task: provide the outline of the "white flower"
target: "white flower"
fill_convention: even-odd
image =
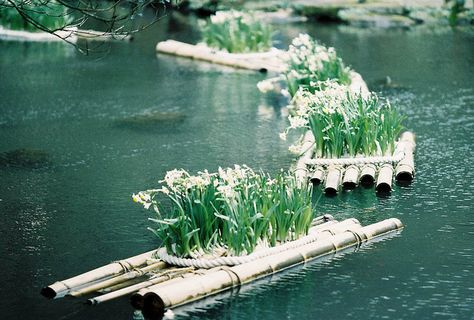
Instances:
[[[288,118],[290,122],[290,128],[293,129],[304,127],[307,125],[308,121],[308,120],[302,117],[294,116],[296,117],[289,116]]]
[[[141,199],[139,195],[137,194],[132,194],[132,198],[134,202],[139,203],[141,202]]]
[[[291,145],[288,149],[290,152],[294,154],[299,155],[302,153],[302,146],[300,145]]]
[[[147,203],[143,203],[144,208],[147,210],[148,210],[152,203],[150,202],[145,202]]]
[[[285,142],[287,138],[287,133],[285,132],[283,132],[279,134],[280,139],[284,140]]]
[[[231,186],[229,185],[222,185],[217,187],[217,190],[224,198],[229,199],[233,199],[235,196],[235,192]]]

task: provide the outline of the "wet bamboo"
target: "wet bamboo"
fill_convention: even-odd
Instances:
[[[380,167],[378,174],[376,185],[376,191],[379,192],[389,192],[392,190],[393,170],[393,166],[390,164],[385,164]]]
[[[172,283],[150,288],[143,298],[143,314],[149,314],[167,308],[190,302],[254,280],[277,272],[315,258],[349,247],[360,244],[370,239],[402,228],[401,222],[397,219],[389,219],[364,227],[357,227],[336,235],[323,238],[317,241],[298,248],[229,268],[223,268],[218,271],[185,279]]]
[[[325,176],[325,172],[324,167],[320,166],[317,166],[314,170],[310,178],[310,180],[314,185],[318,185],[322,183],[324,180]]]
[[[308,168],[306,164],[306,160],[311,159],[313,153],[314,147],[314,143],[315,141],[312,133],[309,129],[303,137],[303,142],[302,147],[303,153],[296,163],[295,168],[295,174],[297,183],[302,184],[307,182],[306,180],[308,173]]]
[[[166,263],[160,261],[144,267],[139,269],[135,269],[131,271],[115,277],[102,281],[98,283],[95,283],[89,286],[83,287],[79,289],[71,291],[68,295],[76,297],[81,296],[103,289],[119,284],[125,281],[133,279],[144,275],[149,272],[158,270],[163,269],[167,266]]]
[[[315,226],[310,229],[310,233],[317,232],[319,236],[318,235],[318,239],[322,239],[327,237],[331,237],[335,235],[346,231],[347,230],[354,230],[361,227],[360,223],[357,219],[351,218],[340,222],[333,220],[327,222],[323,224]],[[144,303],[144,297],[147,293],[152,291],[160,287],[169,285],[169,281],[152,286],[143,288],[136,293],[131,297],[132,305],[136,308],[140,308]],[[220,270],[219,267],[203,272],[209,273],[213,270]],[[172,281],[173,284],[178,282],[181,280],[177,279]],[[230,267],[221,267],[227,269]],[[258,259],[259,261],[263,259]]]
[[[326,194],[331,195],[336,195],[338,191],[341,184],[341,168],[337,166],[330,166],[328,169],[328,173],[326,178],[324,190]]]
[[[354,189],[357,187],[359,175],[359,168],[355,165],[349,165],[345,170],[343,180],[342,182],[343,188],[349,190]]]
[[[362,167],[359,180],[359,183],[364,186],[368,187],[373,185],[375,181],[376,171],[376,166],[373,164],[367,164]]]
[[[156,275],[156,277],[153,277],[148,280],[108,293],[92,298],[88,299],[87,303],[91,305],[95,305],[121,297],[137,291],[144,288],[173,279],[177,277],[181,277],[183,274],[192,272],[193,268],[173,268],[171,269]]]
[[[112,277],[131,270],[134,268],[145,265],[147,261],[152,258],[156,250],[153,250],[148,252],[109,264],[95,269],[68,279],[56,282],[42,289],[41,294],[48,298],[62,297],[71,291],[76,290],[83,286],[103,280],[108,277]]]
[[[404,158],[397,164],[395,171],[395,176],[398,181],[404,181],[408,182],[413,180],[414,175],[415,171],[414,157],[414,153],[416,145],[415,140],[415,135],[410,132],[404,132],[401,136],[397,146],[401,145],[405,154]]]

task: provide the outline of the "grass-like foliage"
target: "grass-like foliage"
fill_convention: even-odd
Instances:
[[[167,248],[168,252],[180,256],[192,256],[208,253],[214,254],[220,250],[229,255],[240,255],[252,253],[257,245],[272,246],[295,239],[307,233],[314,216],[311,204],[311,190],[309,185],[297,185],[293,174],[282,172],[273,178],[262,172],[255,172],[247,166],[237,166],[233,168],[219,169],[217,173],[200,172],[196,175],[191,175],[184,170],[172,170],[167,173],[159,189],[144,191],[132,196],[134,201],[143,204],[145,208],[154,207],[158,217],[149,219],[156,223],[156,227],[151,229]]]
[[[232,53],[262,52],[267,51],[272,48],[272,30],[270,26],[263,23],[256,19],[252,14],[233,10],[229,11],[218,11],[207,20],[201,27],[203,39],[207,46]]]
[[[16,5],[20,7],[21,12],[27,16],[23,17],[16,8],[9,6],[0,6],[0,25],[8,29],[31,31],[29,32],[41,31],[38,27],[28,21],[34,21],[38,24],[51,30],[54,30],[63,28],[73,21],[73,17],[68,12],[65,6],[59,4],[55,1],[47,1],[33,0],[31,1],[17,1]]]
[[[291,96],[294,96],[300,87],[305,88],[311,92],[319,88],[312,84],[318,81],[335,80],[339,83],[347,85],[351,83],[350,74],[350,68],[345,66],[341,58],[338,57],[334,48],[323,46],[306,34],[301,34],[294,39],[289,47],[288,54],[286,60],[286,70],[284,74],[287,84],[288,90]]]
[[[365,98],[359,93],[353,93],[349,88],[334,81],[326,81],[316,83],[317,88],[313,93],[305,88],[300,88],[292,99],[289,118],[290,126],[280,135],[284,140],[288,132],[295,129],[311,130],[315,138],[316,155],[319,157],[336,158],[347,156],[353,157],[359,155],[371,156],[376,155],[384,155],[393,153],[395,141],[403,128],[402,123],[403,117],[392,107],[388,101],[382,101],[373,93]],[[306,151],[301,149],[301,145],[297,144],[290,146],[290,151],[298,154]]]

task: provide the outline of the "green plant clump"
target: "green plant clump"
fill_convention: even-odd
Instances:
[[[307,88],[302,88],[295,94],[289,107],[291,113],[289,117],[290,125],[280,136],[285,139],[288,132],[295,129],[311,130],[315,138],[316,156],[328,158],[353,157],[360,155],[371,156],[392,154],[394,150],[394,144],[402,129],[403,116],[387,102],[383,102],[373,93],[364,98],[361,93],[353,93],[349,88],[334,81],[317,82],[318,87],[312,94]],[[290,146],[290,151],[299,154],[303,152],[300,142]]]
[[[55,30],[63,28],[72,22],[73,18],[66,8],[65,6],[58,4],[55,0],[47,1],[34,0],[30,1],[17,1],[17,5],[26,16],[22,16],[16,8],[12,6],[0,6],[0,25],[7,29],[18,30],[22,30],[34,32],[41,31],[41,29],[29,21],[33,21],[38,25],[51,30]]]
[[[194,256],[195,254],[214,253],[224,250],[228,255],[240,255],[252,253],[257,245],[274,246],[280,243],[293,240],[307,233],[314,215],[311,205],[311,188],[305,184],[298,185],[293,175],[282,172],[272,179],[269,175],[262,172],[255,172],[247,166],[240,167],[236,165],[235,168],[219,169],[217,173],[201,172],[194,176],[183,170],[174,170],[167,172],[160,189],[144,191],[133,195],[134,201],[143,204],[146,209],[153,206],[158,216],[150,219],[157,224],[152,230],[157,237],[161,239],[168,252],[183,257]],[[164,195],[167,202],[158,202],[158,194]],[[168,203],[168,208],[163,207],[163,203]]]
[[[272,46],[272,30],[270,26],[262,23],[250,14],[232,10],[230,11],[219,11],[210,17],[208,21],[201,25],[202,34],[204,42],[210,47],[226,51],[230,53],[238,53],[261,52],[268,51]]]
[[[307,34],[301,34],[294,39],[289,47],[288,54],[286,60],[287,67],[284,76],[286,80],[288,89],[290,95],[293,97],[300,87],[305,88],[311,92],[319,88],[311,84],[318,82],[316,81],[334,80],[341,84],[349,85],[351,81],[350,75],[351,69],[345,66],[341,58],[338,57],[334,48],[328,48],[319,44]]]

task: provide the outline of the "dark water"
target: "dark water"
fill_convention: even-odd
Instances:
[[[165,19],[130,43],[112,43],[108,54],[81,55],[65,44],[0,42],[0,153],[22,148],[45,151],[49,160],[38,168],[0,167],[1,298],[0,309],[2,319],[130,319],[136,316],[125,298],[93,308],[84,306],[76,300],[49,301],[38,295],[42,286],[112,261],[152,249],[157,242],[146,229],[148,214],[130,200],[131,193],[154,186],[167,170],[181,167],[193,171],[243,163],[273,172],[292,163],[286,144],[277,138],[286,124],[283,110],[276,99],[261,97],[255,84],[266,75],[228,69],[166,56],[155,57],[154,48],[156,42],[170,37],[191,41],[197,40],[196,26],[181,20]],[[283,27],[278,39],[281,47],[300,32],[307,32],[337,49],[347,63],[362,74],[373,90],[379,90],[408,115],[406,126],[417,134],[416,180],[406,187],[396,186],[390,197],[376,197],[373,190],[361,189],[332,198],[322,198],[318,207],[319,213],[330,213],[339,218],[356,217],[365,225],[393,216],[401,219],[407,228],[392,240],[375,243],[359,251],[312,263],[210,299],[176,309],[177,318],[212,319],[474,319],[474,234],[472,145],[474,113],[474,32],[462,30],[361,30],[344,27],[304,24]],[[148,112],[165,112],[180,115],[180,121],[158,121],[156,126],[141,127],[123,120]],[[399,84],[397,88],[380,88],[376,81],[387,76]]]

